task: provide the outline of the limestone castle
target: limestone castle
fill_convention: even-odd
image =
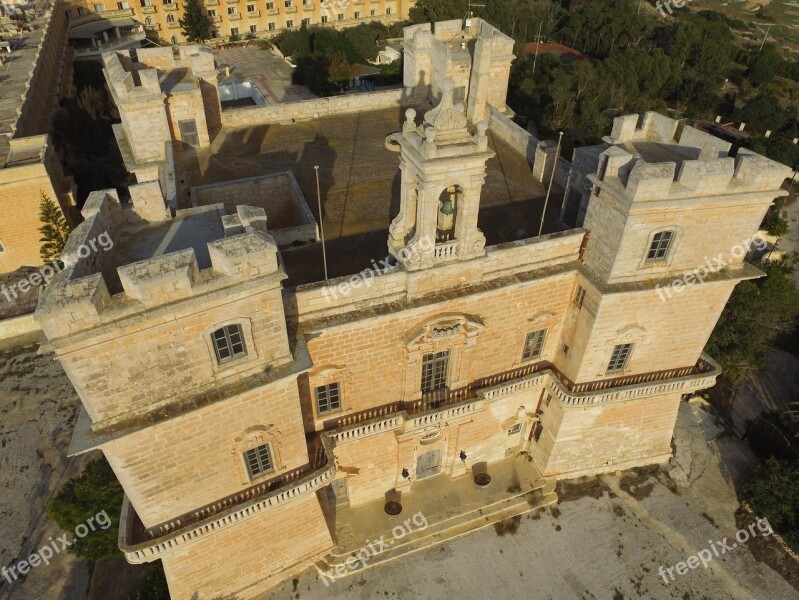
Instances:
[[[130,563],[162,561],[173,599],[255,598],[310,566],[334,574],[357,550],[419,511],[429,523],[371,558],[369,567],[556,501],[555,480],[668,461],[679,401],[714,384],[720,368],[702,350],[736,283],[763,275],[733,249],[752,237],[790,169],[746,150],[731,157],[729,144],[655,113],[618,117],[603,145],[576,150],[570,170],[564,174],[550,152],[504,114],[512,41],[485,22],[473,19],[406,29],[405,89],[219,113],[201,51],[183,50],[178,57],[106,55],[106,73],[123,120],[117,136],[138,176],[127,202],[108,189],[91,193],[64,254],[65,268],[44,292],[35,316],[84,404],[70,453],[101,449],[125,490],[119,545]],[[369,194],[356,197],[368,218],[381,217],[372,263],[358,259],[367,234],[333,239],[340,177],[328,185],[322,219],[330,238],[326,256],[334,275],[327,280],[308,265],[322,255],[312,230],[294,245],[284,233],[280,206],[298,206],[314,193],[302,174],[324,161],[296,156],[285,205],[271,179],[268,193],[256,193],[265,178],[242,177],[239,189],[255,189],[239,204],[223,198],[226,181],[202,179],[211,202],[201,203],[198,189],[167,192],[194,174],[191,158],[215,135],[244,144],[256,134],[282,136],[320,153],[337,127],[359,143],[372,144],[354,123],[377,123],[385,113],[391,130],[368,149],[383,165],[345,181],[369,181]],[[281,146],[247,164],[258,148],[248,144],[220,173],[253,164],[275,173],[286,169]],[[725,266],[663,299],[657,291],[721,253]],[[77,249],[104,231],[114,240],[113,250],[81,256]],[[169,117],[194,102],[196,146],[185,143],[185,117]],[[551,173],[558,185],[544,216],[544,181],[534,182],[530,173]],[[148,123],[162,134],[141,136],[134,119],[149,105]],[[339,143],[329,163],[349,155]],[[514,195],[508,203],[498,201],[508,188]]]

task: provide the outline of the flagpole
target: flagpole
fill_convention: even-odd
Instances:
[[[318,208],[319,216],[319,223],[322,247],[324,274],[325,285],[328,285],[328,273],[326,255],[326,250],[324,232],[322,209],[319,176],[319,165],[314,166],[315,171],[317,191]]]
[[[559,132],[559,137],[555,155],[555,158],[552,172],[546,196],[539,229],[538,236],[541,236],[543,228],[546,211],[550,195],[559,158],[559,154],[563,132]]]

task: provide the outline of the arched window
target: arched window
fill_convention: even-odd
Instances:
[[[179,44],[179,38],[176,36],[172,36],[171,40],[171,44],[175,45]]]
[[[153,24],[153,20],[152,17],[147,17],[145,20],[145,25],[150,26],[154,25]]]
[[[247,355],[242,329],[240,325],[235,324],[233,325],[227,325],[213,332],[211,336],[218,363],[221,364],[239,357]],[[173,36],[173,40],[177,39]]]

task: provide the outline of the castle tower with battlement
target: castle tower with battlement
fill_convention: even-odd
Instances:
[[[496,206],[484,228],[492,164],[504,150],[487,132],[507,131],[526,136],[499,112],[502,103],[483,85],[480,56],[503,57],[490,68],[503,73],[511,58],[502,35],[482,21],[405,30],[412,44],[406,75],[416,82],[422,70],[432,74],[434,106],[423,115],[407,109],[401,131],[376,138],[395,158],[389,179],[399,179],[400,202],[385,222],[388,250],[395,259],[356,268],[360,241],[325,254],[306,244],[276,247],[269,213],[251,206],[216,204],[171,212],[155,180],[131,186],[131,203],[121,202],[111,190],[92,193],[64,252],[65,267],[42,294],[36,317],[84,404],[70,452],[103,451],[125,490],[119,545],[130,563],[163,561],[173,600],[258,597],[277,583],[315,565],[327,582],[557,501],[556,480],[667,462],[680,401],[714,384],[721,370],[702,350],[737,282],[763,276],[746,258],[761,219],[791,170],[743,149],[735,154],[719,139],[655,113],[619,117],[602,145],[576,150],[562,204],[563,223],[531,238],[518,233],[519,212]],[[381,539],[419,513],[426,525],[369,554],[368,566],[351,559],[370,540]],[[332,261],[346,276],[308,275],[308,256]],[[291,132],[315,141],[312,121]],[[543,214],[538,202],[523,205]]]

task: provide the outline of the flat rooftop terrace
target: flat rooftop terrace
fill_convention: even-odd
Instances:
[[[211,242],[225,237],[221,217],[224,213],[222,207],[218,205],[200,207],[195,209],[180,211],[175,218],[167,221],[140,225],[124,224],[120,226],[117,241],[108,259],[103,264],[103,277],[111,295],[123,291],[117,268],[173,252],[193,248],[200,270],[211,267],[211,262],[207,244]]]
[[[330,277],[355,274],[387,255],[388,225],[399,210],[400,190],[399,154],[385,149],[385,136],[401,129],[404,110],[397,108],[331,117],[285,125],[269,124],[221,131],[208,148],[187,150],[176,155],[180,208],[190,207],[190,187],[290,170],[294,175],[315,217],[319,220],[314,166],[318,164],[329,272]],[[487,176],[482,192],[479,226],[486,236],[488,246],[533,236],[537,234],[547,188],[534,178],[526,158],[489,133],[490,146],[498,155],[488,161]],[[282,252],[288,275],[287,286],[323,280],[321,245],[317,243],[291,248]],[[565,229],[558,221],[563,192],[558,186],[553,186],[543,233],[551,233]],[[426,108],[417,108],[419,123]]]

